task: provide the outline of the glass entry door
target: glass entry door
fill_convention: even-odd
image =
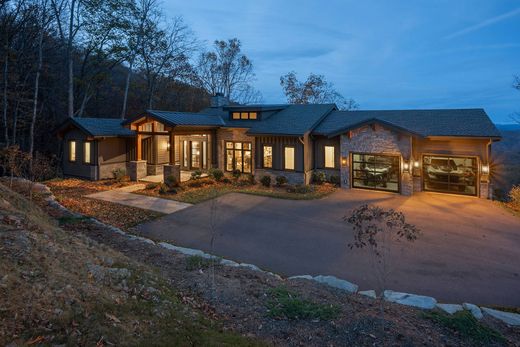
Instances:
[[[191,157],[190,168],[191,170],[200,169],[202,168],[201,161],[201,142],[199,141],[190,141],[191,145]]]
[[[207,142],[203,140],[182,140],[182,170],[200,170],[207,169],[207,151],[208,149]]]

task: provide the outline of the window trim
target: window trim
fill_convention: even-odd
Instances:
[[[324,155],[323,158],[324,162],[323,164],[325,169],[336,169],[336,147],[333,145],[324,145],[323,147],[323,151]],[[326,152],[327,147],[333,148],[332,149],[332,166],[327,166],[327,150]]]
[[[83,164],[90,165],[92,165],[92,150],[93,146],[92,145],[93,141],[90,141],[86,140],[88,141],[83,141],[83,152],[82,159]],[[87,144],[90,146],[89,151],[90,156],[89,157],[87,162],[86,160],[86,148]]]
[[[241,151],[242,164],[242,168],[241,172],[245,174],[253,174],[253,146],[252,142],[248,141],[231,141],[225,140],[223,148],[224,152],[224,172],[232,172],[237,169],[236,164],[235,151]],[[245,173],[244,169],[244,152],[250,152],[250,171]],[[232,162],[233,170],[227,170],[228,156],[228,150],[233,152],[233,157]],[[234,145],[238,143],[242,144],[241,145],[241,149],[237,149]],[[244,144],[249,144],[249,149],[244,149]],[[227,146],[228,142],[232,144],[232,148],[228,148]]]
[[[71,140],[68,140],[68,161],[71,163],[76,163],[77,161],[77,140],[73,139],[69,139]],[[74,144],[74,159],[71,158],[71,154],[72,154],[71,150],[71,146],[73,142]]]
[[[283,170],[286,171],[296,171],[296,146],[294,145],[284,145],[283,147],[284,151],[283,160]],[[287,158],[286,149],[288,148],[292,148],[293,150],[293,169],[287,168]]]
[[[266,144],[262,144],[262,168],[267,169],[273,169],[274,157],[274,146],[270,143]],[[271,149],[271,166],[266,166],[265,163],[265,147],[270,147]]]

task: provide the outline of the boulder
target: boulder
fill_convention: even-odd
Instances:
[[[371,298],[376,299],[377,297],[375,290],[368,290],[364,291],[360,291],[357,293]]]
[[[436,303],[436,307],[449,314],[453,314],[459,311],[460,311],[464,310],[463,306],[459,304],[442,304],[438,303],[437,305]]]
[[[357,285],[352,283],[345,280],[339,279],[334,276],[327,276],[319,275],[312,278],[317,282],[326,284],[332,287],[344,290],[350,293],[356,293],[358,289]]]
[[[506,312],[488,308],[483,307],[482,310],[485,313],[495,318],[504,322],[509,325],[516,326],[520,326],[520,314],[513,313],[509,312]]]
[[[463,308],[471,312],[472,315],[477,319],[482,319],[483,315],[481,309],[477,306],[473,304],[469,303],[463,303]]]
[[[313,277],[310,275],[295,275],[297,276],[292,276],[287,279],[291,280],[296,279],[300,279],[313,280]]]
[[[404,305],[411,306],[424,309],[433,309],[437,302],[435,298],[426,296],[412,294],[392,291],[393,290],[385,290],[383,294],[385,299],[390,302],[398,303]]]

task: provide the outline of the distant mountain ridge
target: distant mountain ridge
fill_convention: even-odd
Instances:
[[[495,124],[498,129],[502,131],[520,131],[520,124],[512,123],[508,123],[510,124]]]

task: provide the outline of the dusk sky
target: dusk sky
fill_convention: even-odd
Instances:
[[[483,107],[496,123],[511,123],[510,115],[520,111],[520,92],[512,89],[513,75],[520,74],[520,1],[477,1],[473,0],[441,1],[250,1],[196,1],[176,0],[164,2],[170,16],[181,15],[199,38],[209,47],[215,39],[240,38],[244,53],[252,59],[256,74],[255,87],[262,93],[264,102],[277,103],[286,101],[279,84],[280,76],[292,70],[296,71],[300,79],[305,79],[310,72],[324,75],[343,96],[355,98],[362,109],[457,108]]]

